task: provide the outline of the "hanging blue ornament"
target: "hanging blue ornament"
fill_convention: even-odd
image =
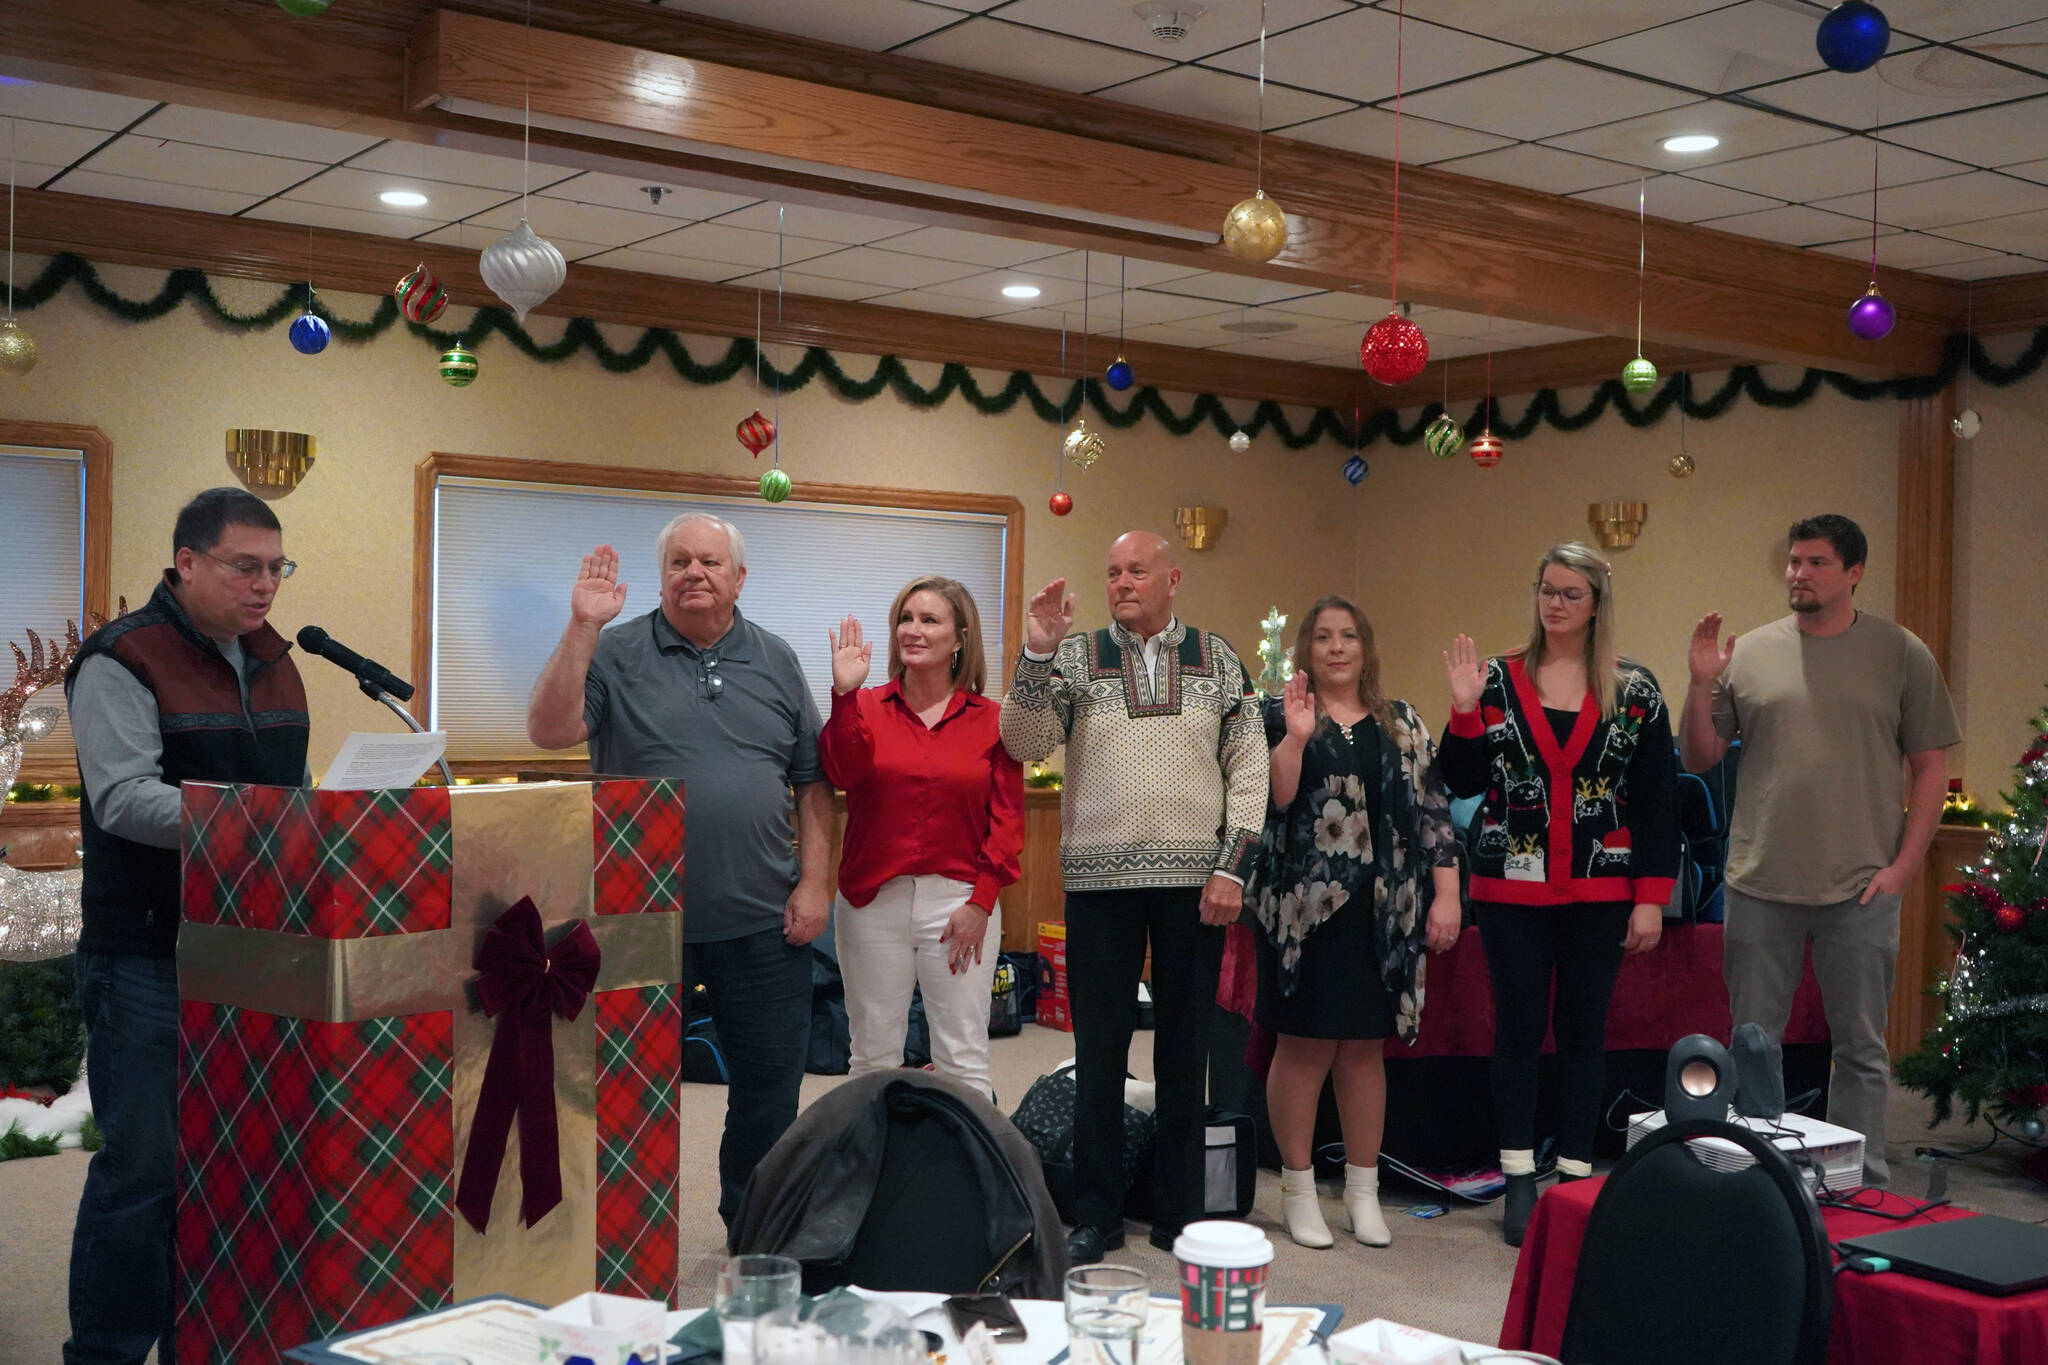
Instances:
[[[319,317],[309,312],[301,316],[291,324],[288,335],[291,344],[300,354],[316,355],[324,351],[330,341],[330,329],[327,323]]]
[[[1130,389],[1135,377],[1133,367],[1119,354],[1116,359],[1105,371],[1105,382],[1110,389],[1121,392]]]
[[[1345,462],[1342,468],[1343,475],[1349,484],[1357,487],[1369,474],[1369,464],[1360,456],[1355,454]]]
[[[1887,18],[1876,6],[1861,0],[1847,0],[1831,9],[1821,20],[1816,33],[1816,48],[1825,65],[1838,72],[1855,73],[1868,69],[1885,55],[1891,31]]]

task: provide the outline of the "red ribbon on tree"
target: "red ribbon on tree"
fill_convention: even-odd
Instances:
[[[525,896],[496,919],[475,956],[477,997],[484,1012],[498,1023],[473,1119],[455,1203],[462,1216],[479,1233],[485,1232],[511,1126],[516,1115],[521,1141],[522,1222],[530,1228],[562,1201],[551,1014],[575,1020],[595,985],[602,953],[587,925],[579,921],[549,950],[539,911]]]

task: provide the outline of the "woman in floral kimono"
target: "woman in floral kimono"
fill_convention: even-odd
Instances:
[[[1457,939],[1461,917],[1454,837],[1431,736],[1413,707],[1382,695],[1373,632],[1362,611],[1343,597],[1326,596],[1310,607],[1298,632],[1295,655],[1307,667],[1263,707],[1271,758],[1271,798],[1251,904],[1260,923],[1257,1022],[1279,1036],[1267,1086],[1269,1116],[1283,1162],[1283,1206],[1289,1233],[1303,1247],[1328,1247],[1334,1241],[1319,1210],[1310,1154],[1317,1108],[1326,1077],[1334,1077],[1347,1160],[1344,1200],[1353,1235],[1366,1245],[1387,1246],[1392,1237],[1377,1205],[1378,1156],[1386,1112],[1382,1040],[1414,1035],[1423,999],[1422,949],[1441,951]]]

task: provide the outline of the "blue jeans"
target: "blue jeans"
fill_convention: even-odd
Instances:
[[[70,1262],[69,1305],[71,1336],[61,1350],[66,1365],[139,1365],[156,1345],[160,1365],[172,1365],[174,1192],[177,1148],[178,998],[176,965],[171,959],[83,952],[76,953],[80,1005],[88,1028],[87,1078],[94,1115],[106,1143],[91,1159],[79,1209]]]
[[[754,1168],[796,1118],[808,1049],[812,990],[812,950],[810,945],[790,945],[779,926],[734,939],[688,945],[685,951],[689,977],[706,985],[712,1017],[729,1070],[727,1112],[719,1156],[721,1218],[730,1226]]]

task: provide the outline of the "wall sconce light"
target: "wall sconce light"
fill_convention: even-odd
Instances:
[[[1646,502],[1608,502],[1589,505],[1588,517],[1599,544],[1608,549],[1628,548],[1633,546],[1646,521],[1648,508]]]
[[[229,429],[226,433],[226,454],[242,483],[253,491],[295,489],[314,463],[316,442],[310,434],[268,429]]]
[[[1221,507],[1183,506],[1175,509],[1175,522],[1180,536],[1189,549],[1199,551],[1210,548],[1226,524],[1228,509]]]

